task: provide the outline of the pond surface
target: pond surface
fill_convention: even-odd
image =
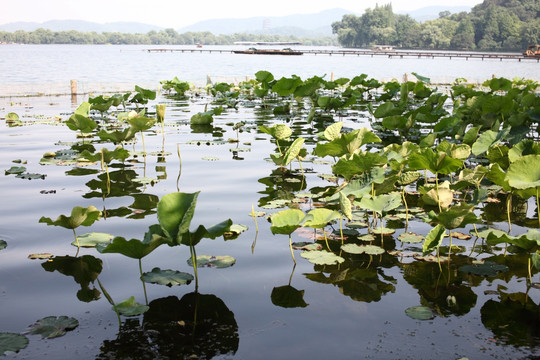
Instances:
[[[11,127],[0,121],[0,169],[7,170],[22,161],[28,174],[40,174],[30,180],[7,173],[0,177],[0,237],[8,246],[0,251],[1,291],[0,332],[24,333],[30,325],[47,316],[67,316],[77,318],[80,326],[57,339],[42,339],[37,335],[29,335],[28,347],[6,358],[103,359],[140,358],[263,359],[288,358],[311,359],[404,359],[463,358],[526,359],[537,353],[540,344],[539,313],[540,291],[527,285],[526,255],[503,256],[503,246],[483,254],[483,239],[453,240],[466,250],[453,254],[450,264],[420,261],[407,255],[419,249],[398,239],[407,230],[425,235],[432,227],[416,216],[407,227],[402,219],[385,219],[385,226],[395,229],[395,234],[384,238],[385,249],[404,251],[379,255],[344,255],[345,261],[338,265],[314,265],[295,252],[297,265],[292,262],[287,235],[273,235],[266,217],[257,218],[258,232],[250,211],[279,212],[268,204],[275,199],[295,199],[295,206],[306,212],[317,205],[308,198],[296,195],[333,185],[329,163],[303,161],[304,181],[296,161],[288,168],[279,167],[267,160],[277,147],[258,127],[284,123],[306,138],[305,146],[310,154],[316,143],[317,133],[325,129],[298,118],[292,122],[248,101],[215,117],[211,130],[190,126],[189,119],[212,100],[202,93],[183,101],[161,96],[152,103],[167,103],[164,134],[157,125],[143,135],[148,156],[142,156],[142,137],[125,147],[138,153],[123,167],[110,167],[110,189],[99,165],[39,165],[43,155],[84,142],[63,124],[76,108],[66,96],[2,99],[1,114],[18,113],[25,126]],[[249,228],[234,239],[203,239],[196,247],[197,255],[232,256],[237,260],[232,268],[198,268],[198,294],[193,283],[173,287],[141,283],[137,260],[117,254],[101,254],[93,248],[74,248],[72,230],[38,223],[42,215],[53,219],[77,206],[94,206],[107,215],[87,228],[79,227],[76,233],[97,232],[142,240],[150,225],[157,224],[157,202],[164,196],[178,191],[186,193],[200,192],[191,228],[213,225],[227,219]],[[191,256],[188,246],[171,247],[163,245],[142,260],[142,271],[149,272],[156,267],[194,273],[187,261]],[[470,262],[470,256],[508,265],[510,271],[486,277],[459,271],[460,266]],[[511,234],[521,234],[538,222],[533,200],[513,204],[517,212]],[[107,293],[116,303],[133,296],[139,304],[148,303],[150,309],[142,316],[122,317],[122,327],[106,297]],[[504,204],[488,204],[478,214],[494,227],[507,230]],[[343,117],[335,116],[349,130],[369,126],[369,114],[355,111]],[[432,309],[433,318],[419,321],[407,315],[405,309],[422,305]],[[313,232],[305,229],[292,233],[292,241],[313,242]],[[28,259],[29,254],[52,253],[53,261]],[[197,313],[199,326],[188,332],[185,324]],[[87,276],[93,266],[101,267],[98,280]],[[339,252],[340,238],[329,239],[331,249]],[[360,225],[355,236],[366,234],[368,229]],[[238,134],[232,124],[246,122]],[[469,224],[459,231],[468,234],[473,230]],[[339,224],[325,230],[339,232]]]

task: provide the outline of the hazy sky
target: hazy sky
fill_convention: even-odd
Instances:
[[[413,10],[424,7],[436,5],[447,6],[473,6],[482,2],[482,0],[401,0],[386,1],[368,0],[265,0],[233,0],[229,1],[221,0],[92,0],[88,1],[74,0],[2,0],[2,7],[0,13],[0,24],[23,21],[28,22],[43,22],[48,20],[67,19],[77,19],[101,23],[120,21],[134,21],[166,27],[178,28],[189,25],[205,19],[224,18],[242,18],[256,16],[276,16],[306,13],[314,13],[331,8],[343,8],[352,12],[363,13],[366,8],[374,8],[377,3],[381,5],[392,2],[394,12],[406,10]]]

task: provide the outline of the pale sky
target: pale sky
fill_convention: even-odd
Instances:
[[[394,12],[417,9],[429,6],[473,6],[479,4],[483,0],[384,0],[380,1],[376,0],[265,0],[149,0],[92,0],[88,1],[74,0],[2,0],[0,8],[0,25],[15,22],[42,22],[50,20],[58,20],[75,19],[103,23],[121,21],[133,21],[165,27],[179,28],[185,26],[190,25],[202,20],[220,18],[244,18],[256,16],[276,16],[313,13],[332,8],[341,8],[361,14],[368,8],[374,8],[376,4],[383,5],[391,2]]]

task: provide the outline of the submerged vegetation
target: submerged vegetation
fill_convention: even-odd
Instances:
[[[422,304],[402,310],[411,318],[421,320],[466,313],[477,303],[472,288],[485,278],[518,276],[524,283],[524,292],[510,293],[503,287],[481,309],[482,321],[500,341],[534,349],[540,339],[538,305],[529,295],[529,291],[539,291],[540,249],[540,154],[539,132],[540,101],[538,84],[529,80],[494,78],[477,87],[460,80],[447,88],[437,89],[419,74],[416,81],[382,83],[365,75],[329,81],[317,76],[304,80],[296,76],[277,79],[268,71],[259,71],[255,79],[237,84],[215,84],[199,90],[177,79],[162,81],[165,98],[179,103],[202,97],[206,109],[189,117],[185,123],[195,133],[208,133],[216,144],[234,143],[233,159],[241,161],[241,131],[252,131],[276,147],[267,160],[274,166],[271,175],[258,181],[266,186],[257,206],[270,214],[250,208],[256,229],[273,233],[277,244],[287,234],[294,267],[298,261],[293,251],[301,251],[302,260],[314,264],[314,273],[304,275],[310,280],[339,287],[342,293],[357,301],[372,302],[395,290],[396,280],[382,270],[398,266],[403,271],[405,280],[422,292]],[[76,247],[96,247],[93,255],[55,256],[42,264],[44,270],[71,276],[82,287],[76,296],[82,301],[95,301],[103,294],[118,316],[120,329],[117,340],[105,344],[101,350],[110,356],[126,334],[140,334],[142,344],[160,342],[144,331],[149,328],[193,336],[201,346],[191,349],[182,335],[184,349],[170,344],[144,349],[170,355],[235,352],[238,347],[238,326],[225,305],[214,296],[199,294],[198,267],[230,267],[237,261],[228,255],[197,255],[197,245],[204,239],[235,239],[248,228],[227,219],[209,227],[201,225],[191,228],[200,191],[188,193],[177,191],[159,197],[134,191],[161,180],[137,176],[131,163],[146,163],[148,154],[166,157],[165,147],[168,110],[154,91],[137,87],[134,93],[95,97],[81,104],[65,123],[78,139],[69,150],[47,153],[40,163],[71,165],[69,173],[80,176],[97,175],[84,198],[135,196],[134,210],[74,207],[70,216],[61,215],[56,221],[43,216],[38,222],[73,229]],[[100,258],[111,252],[137,260],[146,303],[138,304],[133,296],[118,302],[106,290],[98,275],[104,270]],[[80,226],[90,226],[109,217],[142,218],[155,215],[156,223],[141,231],[141,240],[100,233],[77,235],[74,230]],[[164,244],[173,248],[189,248],[188,265],[194,273],[161,268],[155,263],[151,271],[143,272],[142,259]],[[195,291],[180,300],[168,298],[149,302],[145,283],[173,286],[190,284],[194,280]],[[271,297],[273,305],[290,308],[307,306],[303,291],[291,286],[292,273],[288,285],[273,288]],[[21,335],[0,333],[0,352],[19,350],[29,342]],[[259,113],[258,120],[222,124],[229,113],[243,107]],[[143,135],[159,128],[163,133],[162,151],[147,150]],[[229,340],[210,344],[204,339],[208,332]],[[175,307],[179,312],[171,323],[161,311]],[[76,320],[63,317],[65,331],[78,326]],[[223,126],[230,126],[237,138],[225,140]],[[145,315],[141,326],[123,317]],[[309,239],[306,243],[295,242],[292,237],[300,233]],[[6,176],[23,172],[14,167],[6,171]],[[257,224],[257,217],[267,216],[268,224]],[[142,143],[142,152],[134,149],[139,138]],[[88,286],[97,281],[100,290]],[[20,120],[7,126],[22,126]],[[92,169],[100,162],[102,171]],[[62,336],[64,330],[49,336]]]

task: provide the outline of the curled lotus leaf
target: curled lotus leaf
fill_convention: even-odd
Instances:
[[[324,250],[320,251],[305,251],[301,253],[302,257],[307,259],[310,262],[317,265],[334,265],[342,263],[346,260],[331,252]]]
[[[0,356],[3,355],[7,352],[17,352],[23,349],[28,345],[29,341],[27,337],[23,335],[14,333],[1,332],[0,335]]]
[[[62,336],[68,331],[75,329],[79,324],[78,320],[74,318],[65,316],[50,316],[38,320],[35,324],[30,327],[30,334],[40,334],[44,338],[54,338]]]
[[[136,259],[141,259],[149,254],[162,244],[169,243],[166,238],[159,236],[150,236],[152,235],[146,237],[144,241],[136,239],[127,240],[122,237],[114,237],[110,243],[97,245],[96,248],[100,253],[119,253],[125,256]]]
[[[70,216],[60,215],[54,222],[52,219],[45,217],[41,217],[39,221],[41,223],[45,223],[50,226],[50,225],[59,226],[70,229],[75,229],[80,226],[90,226],[97,220],[101,217],[101,211],[96,208],[97,207],[91,206],[86,208],[77,206],[73,208]]]
[[[136,302],[133,296],[123,301],[118,303],[113,306],[113,310],[117,311],[119,313],[124,316],[137,316],[142,314],[149,310],[149,306],[140,304]]]
[[[156,267],[150,272],[143,273],[142,277],[145,282],[150,283],[156,284],[163,285],[170,287],[178,285],[189,284],[194,278],[192,275],[187,273],[168,269],[169,270],[162,270]]]

